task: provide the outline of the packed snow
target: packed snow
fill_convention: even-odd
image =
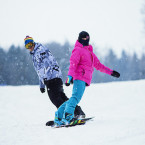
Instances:
[[[8,86],[0,87],[0,145],[69,145],[135,145],[145,145],[145,80],[138,80],[140,81],[116,82],[97,84],[91,84],[91,86],[86,88],[84,95],[79,105],[80,105],[88,117],[94,116],[95,117],[93,121],[90,121],[85,125],[67,128],[52,128],[44,125],[46,122],[53,119],[56,109],[50,101],[47,95],[47,93],[41,94],[39,90],[39,86]],[[64,91],[70,98],[72,90],[72,86],[68,87],[64,87]]]

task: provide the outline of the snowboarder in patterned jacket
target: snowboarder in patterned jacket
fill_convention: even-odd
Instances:
[[[25,48],[29,50],[30,50],[30,55],[31,53],[33,63],[35,70],[37,73],[39,78],[39,82],[41,94],[45,92],[45,87],[46,85],[48,95],[51,101],[57,108],[66,101],[68,100],[67,96],[65,94],[63,89],[62,74],[58,64],[56,60],[48,48],[39,43],[35,43],[32,37],[26,36],[25,40],[24,38]],[[80,106],[76,106],[75,112],[75,116],[78,117],[82,116],[85,117],[85,113],[82,110]]]
[[[72,97],[67,101],[62,104],[58,109],[55,114],[55,118],[54,121],[57,126],[62,125],[75,125],[75,123],[79,123],[74,117],[74,109],[81,99],[85,90],[86,86],[89,86],[91,82],[94,69],[95,67],[95,69],[107,74],[118,78],[120,75],[119,73],[107,67],[100,63],[99,59],[97,57],[93,52],[93,47],[90,45],[89,44],[90,37],[88,33],[84,31],[83,31],[79,33],[79,36],[71,55],[70,60],[70,65],[67,78],[66,81],[66,85],[69,86],[71,81],[73,80],[73,86]],[[82,123],[83,125],[83,122],[80,122],[80,125]]]

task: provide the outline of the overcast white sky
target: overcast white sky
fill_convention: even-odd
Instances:
[[[141,9],[145,0],[0,0],[0,46],[6,49],[12,44],[16,45],[23,45],[25,36],[28,35],[32,36],[36,42],[46,43],[47,42],[56,41],[62,43],[66,40],[74,44],[77,38],[80,31],[84,30],[89,32],[91,39],[91,43],[93,43],[97,46],[104,51],[106,47],[112,47],[118,54],[123,48],[129,52],[137,51],[138,53],[142,53],[143,46],[145,46],[145,35],[143,27],[143,16],[141,13]]]

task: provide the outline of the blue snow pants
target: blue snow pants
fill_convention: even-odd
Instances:
[[[73,83],[72,97],[67,101],[62,104],[58,109],[55,114],[57,117],[61,119],[64,118],[66,112],[73,115],[71,115],[73,118],[74,114],[74,111],[76,106],[80,101],[83,95],[85,90],[86,84],[84,81],[78,80],[74,80]]]

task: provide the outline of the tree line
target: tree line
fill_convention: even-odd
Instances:
[[[12,45],[8,50],[9,51],[6,51],[2,48],[0,48],[0,85],[35,85],[39,84],[38,77],[33,67],[32,61],[28,50],[26,50],[23,46],[23,48]],[[94,47],[94,50],[97,56],[101,62],[102,63],[110,68],[119,72],[120,72],[121,76],[119,79],[117,79],[111,76],[107,75],[95,70],[93,74],[92,84],[93,83],[97,83],[115,81],[123,81],[134,80],[145,79],[145,56],[143,53],[141,58],[138,58],[136,53],[132,56],[128,54],[124,51],[123,50],[120,59],[116,56],[112,49],[110,49],[108,54],[102,58],[98,53],[97,55],[97,48]],[[63,81],[65,81],[67,74],[69,66],[69,61],[71,53],[73,46],[68,43],[70,42],[66,42],[62,45],[56,42],[52,42],[45,45],[45,46],[49,48],[52,53],[55,57],[59,64],[62,71],[63,77]]]

